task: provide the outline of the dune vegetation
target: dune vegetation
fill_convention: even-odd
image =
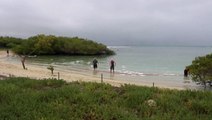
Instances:
[[[212,118],[212,92],[206,91],[177,90],[161,89],[153,87],[152,88],[132,85],[124,85],[120,87],[115,87],[108,84],[100,83],[96,83],[74,82],[68,83],[62,80],[49,79],[41,80],[37,80],[26,78],[8,78],[0,81],[0,119],[18,119],[23,120],[28,119],[35,120],[53,120],[57,119],[76,120],[129,120],[152,119],[158,120],[163,119],[174,120],[208,120]]]

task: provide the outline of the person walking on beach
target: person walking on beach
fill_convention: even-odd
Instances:
[[[114,60],[111,60],[110,63],[110,72],[113,72],[114,73],[115,64],[116,64]]]
[[[94,70],[96,70],[98,66],[97,67],[98,62],[96,58],[93,60],[93,66]]]

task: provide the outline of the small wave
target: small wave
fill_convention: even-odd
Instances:
[[[121,70],[115,72],[121,74],[126,75],[139,76],[145,76],[145,74],[140,72],[128,71],[119,71]]]
[[[162,74],[165,76],[176,76],[176,74]]]
[[[76,60],[75,63],[79,64],[79,63],[83,62],[80,60]]]

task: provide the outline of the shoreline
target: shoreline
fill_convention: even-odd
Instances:
[[[68,82],[77,81],[94,82],[101,83],[101,74],[104,74],[103,82],[106,83],[110,84],[114,86],[120,86],[126,84],[131,84],[141,86],[145,86],[152,87],[152,86],[161,88],[176,89],[180,90],[193,89],[198,89],[194,86],[187,84],[175,84],[170,81],[157,81],[157,76],[153,77],[153,80],[139,80],[141,79],[137,77],[135,76],[123,75],[116,73],[112,74],[108,72],[100,71],[87,70],[87,72],[81,71],[63,70],[59,68],[55,68],[53,76],[50,70],[43,66],[35,65],[26,62],[25,65],[26,63],[27,70],[22,69],[21,61],[16,60],[18,61],[12,62],[6,59],[11,59],[10,56],[8,57],[5,51],[0,50],[0,65],[1,67],[0,76],[4,76],[9,77],[9,76],[22,77],[26,77],[38,79],[42,79],[53,78],[57,79],[58,77],[58,72],[61,80],[62,79]],[[10,55],[12,54],[10,51]],[[142,79],[146,79],[144,78],[146,77],[142,78]]]

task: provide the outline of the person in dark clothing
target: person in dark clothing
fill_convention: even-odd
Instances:
[[[98,66],[98,64],[97,66],[98,62],[95,58],[93,61],[93,66],[94,70],[96,70]]]
[[[184,77],[188,77],[189,71],[189,69],[187,67],[184,71]]]
[[[9,50],[7,48],[7,52],[6,50],[7,53],[7,56],[9,56]]]
[[[114,73],[115,64],[116,64],[114,60],[111,60],[110,63],[110,72],[113,72]]]

